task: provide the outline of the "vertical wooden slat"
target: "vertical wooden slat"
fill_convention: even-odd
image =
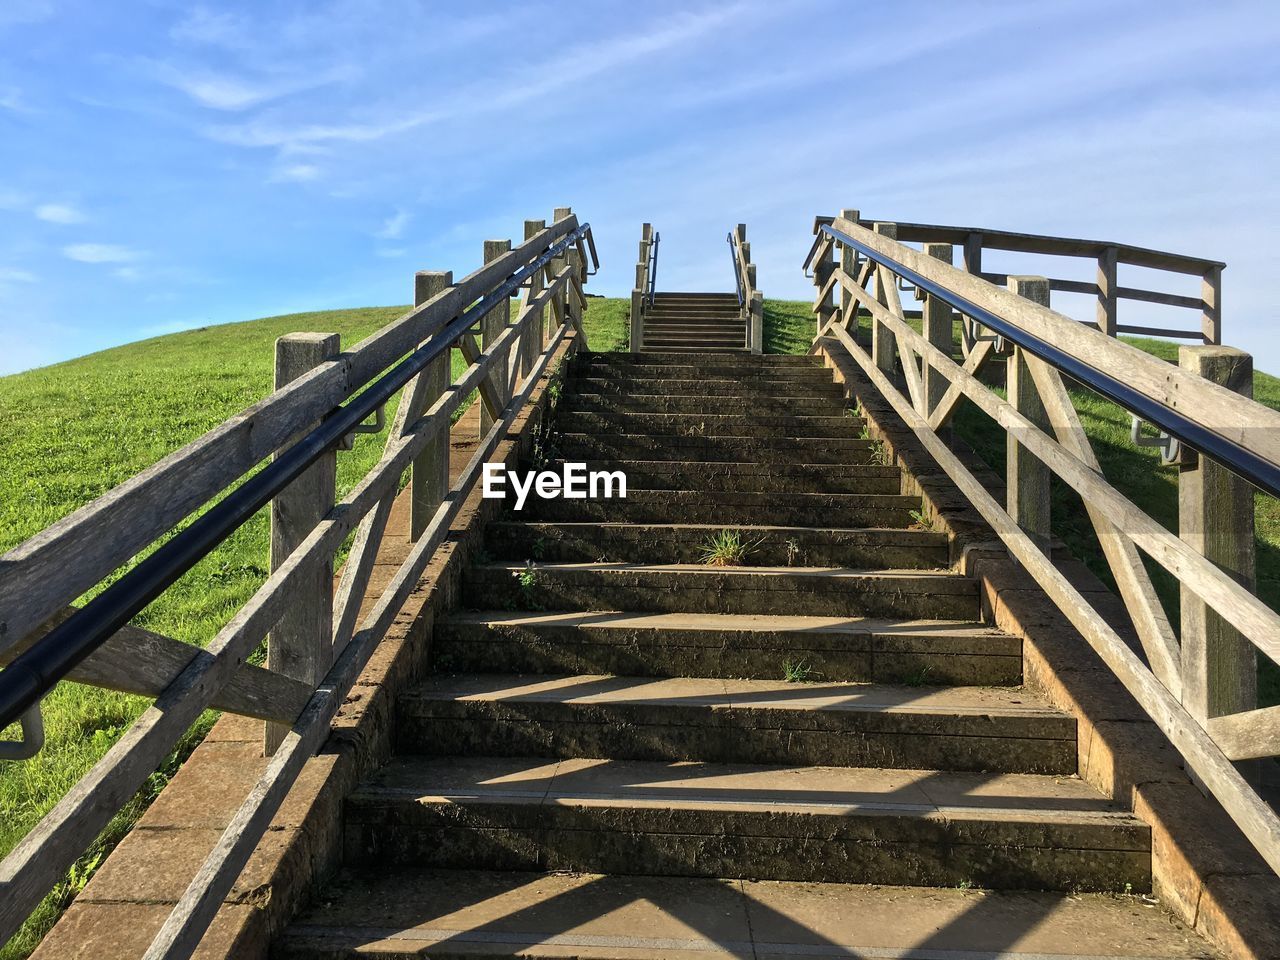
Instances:
[[[1210,459],[1193,454],[1179,469],[1179,537],[1251,590],[1255,582],[1254,491],[1250,485]],[[1192,715],[1202,720],[1254,708],[1257,702],[1257,669],[1255,647],[1195,594],[1184,587],[1181,598],[1183,703]],[[1179,347],[1179,366],[1250,398],[1253,392],[1253,368],[1251,355],[1233,348],[1212,345]]]
[[[825,289],[833,274],[835,268],[834,243],[827,244],[823,253],[814,260],[813,267],[815,288],[820,292]],[[835,308],[833,292],[829,291],[816,306],[816,326],[815,335],[823,331],[830,322]]]
[[[1047,467],[1020,443],[1014,431],[1006,434],[1007,510],[1027,535],[1043,550],[1047,551],[1050,540],[1050,473]],[[1022,415],[1047,433],[1051,431],[1051,426],[1043,403],[1028,365],[1028,358],[1020,347],[1016,347],[1008,360],[1007,375],[1007,398]],[[1008,288],[1016,294],[1044,306],[1049,305],[1049,286],[1046,277],[1010,276],[1007,281]]]
[[[883,371],[892,379],[895,375],[895,338],[890,328],[873,317],[871,323],[871,335],[872,357],[877,367]],[[892,304],[897,302],[896,280],[887,268],[879,266],[876,272],[876,295],[879,302],[892,309]],[[896,240],[897,232],[896,224],[877,222],[873,226],[874,232],[889,239]],[[900,308],[894,313],[901,314]]]
[[[536,356],[542,349],[546,341],[546,309],[539,309],[537,317],[532,319],[523,338],[518,363],[519,378],[522,383],[528,376]],[[539,270],[530,278],[525,303],[532,302],[543,289],[543,274]],[[547,227],[545,220],[525,220],[524,225],[524,236],[527,241]],[[513,370],[512,381],[517,379]]]
[[[436,438],[429,442],[414,460],[411,473],[410,540],[417,541],[430,522],[448,488],[449,462],[449,451],[447,430],[441,430]],[[419,409],[410,412],[410,422],[434,404],[451,382],[450,361],[452,350],[444,352],[419,375],[421,382]],[[421,305],[454,284],[452,271],[419,271],[415,276],[415,305]]]
[[[1116,336],[1117,314],[1117,247],[1108,247],[1098,256],[1096,281],[1098,289],[1096,314],[1098,329],[1108,336]]]
[[[856,302],[851,291],[845,289],[842,282],[840,302],[841,318],[847,330],[857,331],[856,307]],[[855,250],[847,245],[840,244],[840,267],[848,277],[856,277],[856,268],[857,254]],[[856,224],[860,219],[860,210],[853,208],[845,208],[840,210],[840,217]]]
[[[271,671],[313,686],[321,680],[331,665],[333,608],[331,556],[316,557],[287,608],[269,635],[267,665]],[[273,500],[271,506],[270,567],[274,571],[284,563],[334,505],[336,494],[336,449],[327,452]],[[295,333],[280,338],[275,345],[275,389],[280,389],[338,354],[341,345],[338,333]],[[266,722],[263,745],[267,755],[273,754],[290,728],[285,724]]]
[[[926,295],[922,308],[922,333],[926,340],[949,356],[953,355],[953,312],[951,306],[944,301],[931,295]],[[926,399],[926,415],[930,415],[938,407],[946,393],[949,382],[942,372],[926,362],[923,369],[924,385],[924,395]],[[925,243],[923,247],[924,254],[952,265],[954,253],[952,245],[943,243]]]
[[[1221,305],[1221,279],[1222,267],[1213,265],[1203,274],[1201,287],[1202,309],[1202,334],[1206,344],[1221,344],[1221,326],[1222,322]]]
[[[480,321],[482,348],[487,349],[505,329],[510,321],[510,302],[507,298],[486,314]],[[491,410],[482,393],[480,402],[478,437],[482,438],[486,436],[496,420],[501,416],[501,409]],[[511,250],[511,240],[491,239],[483,243],[483,262],[488,264]],[[501,367],[495,366],[489,378],[504,406],[508,397],[507,387],[509,382],[503,374]]]

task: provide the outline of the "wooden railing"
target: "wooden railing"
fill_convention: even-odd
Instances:
[[[1001,251],[1090,260],[1095,267],[1095,281],[1048,277],[1049,290],[1088,295],[1096,297],[1095,327],[1110,336],[1125,334],[1200,340],[1208,345],[1222,343],[1221,278],[1225,263],[1106,241],[1084,240],[979,228],[898,222],[893,224],[898,242],[947,245],[960,248],[964,270],[998,285],[1005,285],[1008,275],[984,271],[983,250]],[[1199,329],[1119,323],[1118,310],[1120,299],[1200,311]],[[1127,265],[1200,278],[1200,296],[1191,296],[1118,285],[1118,267]],[[860,218],[858,210],[843,210],[841,216],[868,229],[874,222]],[[832,217],[815,218],[815,233],[821,238],[821,226],[832,223]],[[829,276],[828,264],[815,260],[814,269]],[[973,345],[966,332],[965,352]]]
[[[741,313],[747,332],[746,342],[752,353],[761,354],[763,347],[763,296],[757,285],[756,266],[751,260],[750,244],[746,239],[746,225],[739,223],[728,237],[732,252],[736,286],[738,293]]]
[[[210,706],[265,720],[269,764],[151,945],[149,959],[189,957],[308,757],[323,743],[339,706],[439,546],[476,480],[571,328],[580,336],[591,229],[562,207],[551,226],[528,220],[523,244],[488,241],[483,266],[455,283],[450,272],[418,273],[414,309],[349,350],[340,353],[337,335],[304,334],[282,338],[277,347],[277,391],[0,558],[0,698],[6,706],[0,729],[31,709],[61,677],[156,697],[148,710],[0,864],[0,941],[4,943],[168,754],[203,710]],[[159,556],[173,567],[152,576],[149,590],[182,574],[174,558],[220,538],[190,533],[237,522],[226,508],[234,499],[246,518],[258,509],[245,494],[284,472],[283,463],[297,474],[272,496],[271,572],[264,583],[203,651],[145,630],[111,627],[141,595],[129,580]],[[335,504],[334,469],[346,422],[377,405],[403,390],[381,459],[344,499]],[[410,473],[412,550],[361,622],[358,617],[401,478]],[[449,427],[455,413],[476,389],[483,407],[481,443],[456,482],[449,486]],[[70,604],[158,539],[165,544],[79,611]],[[79,660],[60,666],[49,641],[82,643],[105,632]],[[178,534],[168,536],[180,521],[237,483],[239,487]],[[355,533],[337,588],[332,577],[334,553]],[[245,662],[271,631],[266,669]],[[459,348],[470,366],[454,380],[448,367],[452,349]],[[524,290],[516,320],[507,323],[510,297]]]
[[[631,307],[629,321],[629,348],[631,352],[640,352],[643,338],[643,317],[652,306],[656,283],[656,261],[659,237],[650,223],[643,223],[639,247],[634,286],[631,297]]]
[[[1280,872],[1280,820],[1235,762],[1280,755],[1280,707],[1256,707],[1256,653],[1280,663],[1280,617],[1253,593],[1254,485],[1270,495],[1280,494],[1280,414],[1248,399],[1252,365],[1247,354],[1221,346],[1184,346],[1177,367],[1047,308],[1050,281],[1041,277],[1007,276],[1007,289],[951,266],[951,247],[930,242],[922,253],[900,242],[913,232],[891,222],[862,226],[854,213],[818,220],[812,255],[819,327],[813,349],[846,352],[945,472],[1182,755],[1194,776],[1209,789],[1273,869]],[[1108,482],[1088,441],[1063,375],[1126,408],[1184,442],[1179,478],[1180,535],[1169,531]],[[1054,564],[1050,550],[1050,474],[1080,494],[1141,644],[1144,661]],[[1000,504],[938,433],[966,398],[1007,432],[1007,499]],[[1177,579],[1182,597],[1179,629],[1175,630],[1156,595],[1142,559],[1144,555]],[[958,312],[984,334],[962,364],[953,358],[953,312]],[[1007,400],[977,379],[984,364],[1007,350]],[[922,293],[921,333],[908,322],[898,296],[903,284]],[[869,319],[867,336],[859,330],[859,316]]]

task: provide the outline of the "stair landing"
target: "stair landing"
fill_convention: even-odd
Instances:
[[[749,353],[746,322],[736,294],[671,292],[655,294],[653,302],[642,316],[641,352],[686,353]]]

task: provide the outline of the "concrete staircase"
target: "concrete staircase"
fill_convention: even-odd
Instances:
[[[702,293],[655,293],[653,304],[642,317],[642,351],[665,353],[735,353],[749,351],[746,324],[736,294]]]
[[[992,957],[1208,957],[1202,943],[1137,896],[1150,888],[1150,830],[1077,778],[1076,724],[1022,688],[1020,642],[981,623],[977,585],[949,570],[946,538],[920,525],[897,469],[882,464],[828,372],[808,358],[655,354],[580,355],[561,395],[555,446],[561,458],[628,473],[628,499],[535,501],[487,528],[487,551],[466,580],[459,612],[434,630],[432,676],[401,699],[395,721],[398,755],[347,799],[344,870],[275,945],[279,958],[572,957],[580,958],[837,957],[962,960]],[[740,566],[708,566],[700,557],[713,534],[731,527],[752,547]]]

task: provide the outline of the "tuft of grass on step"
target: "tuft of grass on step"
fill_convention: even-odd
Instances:
[[[700,562],[709,566],[736,566],[743,565],[747,559],[763,541],[763,538],[751,541],[744,538],[742,531],[726,529],[713,534],[700,546]]]
[[[815,671],[806,659],[794,660],[789,658],[783,662],[783,680],[788,683],[798,683],[815,682],[821,679],[821,674]]]

